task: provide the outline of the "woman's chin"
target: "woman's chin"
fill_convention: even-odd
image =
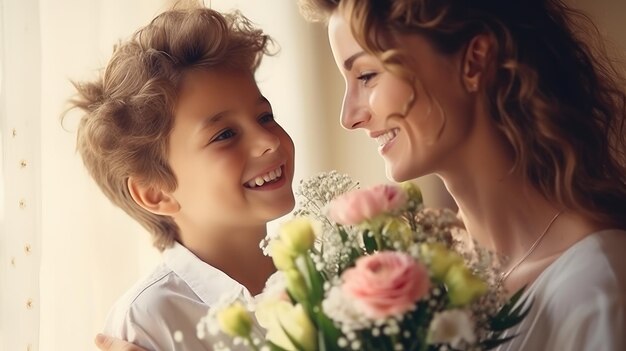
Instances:
[[[421,172],[420,170],[409,167],[403,167],[402,165],[395,163],[386,162],[385,165],[386,173],[386,177],[390,180],[398,183],[414,179],[429,174],[428,172]]]
[[[408,172],[403,172],[399,169],[388,163],[386,163],[386,177],[390,180],[396,182],[402,182],[408,180],[413,178],[408,176],[405,174]]]

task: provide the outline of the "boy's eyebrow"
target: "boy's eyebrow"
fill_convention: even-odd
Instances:
[[[203,120],[199,130],[203,130],[210,126],[211,125],[216,123],[233,112],[232,110],[225,110],[217,113]],[[260,96],[256,105],[267,104],[271,107],[271,104],[268,99],[263,96]]]
[[[267,103],[271,108],[271,104],[268,99],[261,95],[259,98],[259,100],[258,104],[260,104]]]

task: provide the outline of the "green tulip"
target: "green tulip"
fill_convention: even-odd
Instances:
[[[252,327],[252,319],[245,307],[240,302],[236,302],[224,309],[217,314],[217,320],[222,331],[234,337],[238,336],[246,338],[250,335]]]
[[[483,280],[476,276],[463,264],[458,264],[451,267],[445,277],[444,281],[448,289],[448,296],[452,305],[457,306],[463,306],[470,303],[487,292],[488,286]]]
[[[265,338],[281,348],[288,351],[296,351],[297,349],[290,340],[287,334],[292,338],[306,351],[313,351],[318,350],[317,345],[317,330],[301,304],[293,305],[286,301],[278,299],[268,299],[260,302],[256,309],[255,313],[257,320],[262,327],[267,330]]]
[[[295,267],[294,261],[297,255],[297,253],[292,250],[283,242],[279,239],[275,239],[271,241],[269,247],[271,256],[275,266],[278,270],[285,271],[292,269]]]
[[[392,242],[399,242],[405,247],[410,244],[412,236],[412,232],[410,226],[406,222],[395,217],[391,217],[384,225],[382,231],[383,235],[391,239]]]
[[[463,265],[463,258],[457,253],[449,249],[440,243],[433,243],[431,244],[423,244],[421,247],[421,253],[429,267],[433,278],[440,281],[444,280],[450,268],[456,265]]]
[[[404,190],[408,197],[409,203],[415,205],[415,206],[419,205],[423,203],[423,197],[420,189],[417,185],[410,181],[405,181],[400,184],[400,187]]]
[[[299,254],[306,253],[313,246],[315,239],[313,227],[310,220],[305,218],[296,218],[282,225],[279,230],[279,234],[280,238],[285,244],[289,248],[293,251]]]
[[[308,293],[307,285],[303,277],[300,272],[296,269],[290,269],[285,271],[284,271],[286,282],[287,289],[296,301],[301,302],[307,301]]]

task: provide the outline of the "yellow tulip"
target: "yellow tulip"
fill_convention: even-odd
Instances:
[[[448,289],[448,296],[452,305],[459,306],[463,306],[470,303],[487,292],[488,286],[484,281],[470,272],[466,266],[462,264],[452,265],[448,271],[445,278],[445,283]]]
[[[222,331],[232,336],[248,337],[250,335],[252,326],[252,320],[250,315],[243,305],[239,302],[236,302],[224,309],[217,314],[217,320]]]
[[[301,302],[306,300],[308,296],[308,291],[306,283],[303,277],[300,272],[296,269],[290,269],[285,271],[286,285],[288,290],[295,299],[297,301]]]
[[[446,276],[450,267],[457,265],[463,265],[463,258],[454,251],[450,250],[440,243],[433,243],[431,244],[423,244],[421,247],[421,252],[433,276],[437,280],[442,281]]]
[[[270,254],[272,258],[273,262],[277,269],[282,271],[286,271],[295,267],[294,263],[295,257],[298,255],[293,251],[283,242],[279,239],[275,239],[271,241],[269,246]]]
[[[423,203],[423,197],[420,189],[417,185],[410,181],[405,181],[400,184],[401,188],[404,190],[408,197],[409,202],[415,204],[413,205],[418,205]]]
[[[289,249],[299,254],[306,253],[313,245],[315,240],[315,236],[312,224],[310,220],[305,218],[296,218],[282,225],[279,230],[279,235],[281,239]]]
[[[294,339],[306,351],[313,351],[317,350],[317,331],[302,306],[298,304],[294,306],[289,302],[277,299],[270,299],[260,302],[256,309],[255,315],[260,325],[267,330],[266,339],[280,347],[288,351],[297,351],[296,347],[292,344],[286,333]]]
[[[395,217],[391,217],[384,225],[382,231],[383,235],[389,237],[393,241],[398,241],[404,246],[408,246],[411,240],[412,232],[410,226],[406,222]]]

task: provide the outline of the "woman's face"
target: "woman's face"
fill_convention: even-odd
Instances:
[[[436,52],[430,43],[418,34],[399,39],[403,50],[410,53],[412,61],[409,69],[419,78],[415,86],[415,101],[406,115],[401,116],[413,90],[406,81],[386,70],[378,58],[365,52],[352,36],[349,23],[340,11],[334,11],[328,26],[330,43],[336,63],[346,82],[346,87],[340,123],[347,129],[363,128],[378,144],[378,151],[384,159],[388,177],[396,181],[403,181],[436,172],[444,172],[462,159],[463,146],[473,127],[474,98],[462,83],[462,54],[444,55]]]

